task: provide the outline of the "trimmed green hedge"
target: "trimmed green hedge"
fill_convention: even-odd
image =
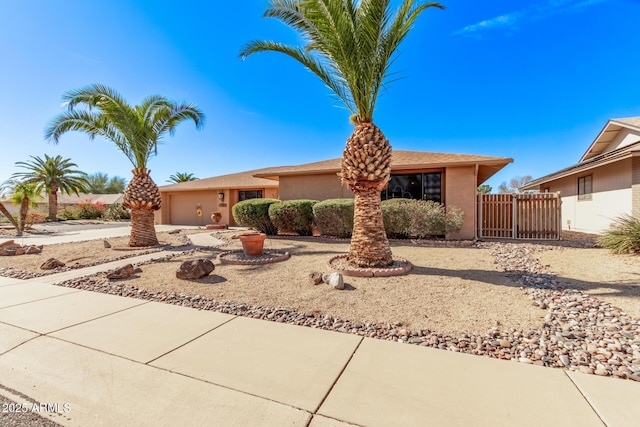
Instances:
[[[269,217],[269,207],[275,203],[279,203],[278,199],[260,198],[258,199],[251,199],[239,202],[233,206],[232,211],[233,216],[236,223],[241,226],[254,228],[268,235],[273,235],[277,234],[277,228],[271,221]]]
[[[423,238],[435,235],[442,235],[459,231],[462,227],[464,219],[464,213],[456,207],[451,207],[447,210],[442,204],[432,201],[427,201],[408,199],[391,199],[382,202],[383,222],[388,237],[395,238]]]
[[[277,203],[271,204],[268,211],[270,220],[281,231],[286,231],[295,232],[303,236],[311,236],[313,233],[313,206],[319,201],[302,199],[303,200],[290,200]]]
[[[314,222],[322,235],[338,237],[350,237],[353,229],[354,205],[354,200],[349,198],[342,198],[338,199],[329,199],[316,203],[313,207]]]

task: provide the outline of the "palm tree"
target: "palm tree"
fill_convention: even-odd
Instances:
[[[73,168],[78,166],[69,159],[63,159],[61,156],[51,157],[46,154],[44,159],[31,155],[32,161],[24,162],[16,162],[15,165],[27,170],[23,172],[17,172],[12,175],[12,178],[23,180],[25,183],[34,184],[37,191],[40,192],[44,190],[48,194],[49,214],[49,221],[57,221],[58,191],[70,195],[74,193],[77,195],[85,189],[86,183],[86,173]]]
[[[22,236],[26,225],[26,220],[29,208],[32,207],[37,207],[37,202],[40,198],[40,192],[38,184],[34,182],[17,180],[12,178],[3,184],[3,189],[10,191],[10,199],[14,205],[20,205],[19,217],[19,221],[17,224],[15,220],[11,221],[17,232],[17,236]]]
[[[276,18],[297,31],[305,42],[304,47],[294,47],[271,41],[251,41],[240,53],[242,60],[255,52],[271,51],[283,53],[298,61],[319,78],[349,108],[355,129],[347,141],[343,155],[340,176],[343,183],[348,185],[355,194],[354,223],[348,262],[355,267],[385,267],[393,264],[392,255],[383,225],[380,194],[390,180],[391,162],[391,146],[383,133],[373,122],[373,115],[380,89],[388,82],[390,68],[397,48],[413,27],[414,22],[423,11],[431,7],[444,8],[438,3],[417,3],[413,0],[404,0],[393,16],[390,0],[271,0],[263,16]]]
[[[178,172],[175,174],[170,176],[168,181],[166,182],[176,183],[187,182],[196,180],[200,179],[196,177],[191,173],[184,173]]]
[[[94,194],[116,194],[123,193],[125,188],[125,182],[124,178],[116,177],[109,178],[107,174],[99,172],[88,176],[87,177],[87,181],[86,192]]]
[[[7,209],[1,201],[0,204],[0,211],[9,221],[13,225],[16,230],[18,237],[22,234],[18,223],[13,216]],[[3,183],[0,187],[0,196],[4,197],[5,194],[11,194],[13,191],[13,180],[8,180]]]
[[[87,133],[91,139],[99,136],[114,143],[125,155],[134,166],[132,179],[125,190],[122,206],[131,209],[131,231],[129,245],[133,247],[158,245],[154,224],[154,211],[160,209],[161,201],[159,190],[155,182],[151,179],[147,164],[151,156],[157,154],[157,147],[166,133],[172,136],[177,125],[184,120],[190,119],[194,121],[196,128],[200,129],[204,122],[204,114],[194,105],[175,102],[159,95],[153,95],[145,98],[140,105],[130,106],[120,94],[107,86],[95,84],[64,94],[63,99],[67,104],[69,110],[52,119],[45,132],[46,138],[56,144],[63,133],[74,130]],[[80,104],[87,109],[77,109]]]

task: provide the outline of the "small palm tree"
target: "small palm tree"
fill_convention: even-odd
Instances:
[[[133,176],[124,193],[122,207],[131,209],[131,231],[129,245],[133,247],[158,245],[154,224],[154,211],[160,209],[161,201],[159,190],[155,182],[151,179],[147,164],[151,156],[157,154],[157,147],[166,133],[173,135],[178,124],[187,119],[193,120],[197,129],[201,128],[204,122],[204,114],[195,105],[179,103],[157,95],[146,97],[140,105],[130,106],[120,94],[107,86],[95,84],[64,94],[63,99],[67,104],[69,110],[54,118],[45,131],[46,138],[56,144],[63,133],[70,131],[81,131],[88,134],[91,139],[99,136],[114,143],[118,149],[122,151],[133,165]],[[78,109],[79,104],[87,109]]]
[[[342,101],[352,114],[351,119],[355,129],[347,141],[343,156],[340,176],[343,183],[347,184],[355,194],[354,209],[354,225],[348,261],[352,265],[358,267],[385,267],[393,264],[392,255],[383,225],[380,194],[390,180],[391,162],[391,146],[383,133],[373,122],[373,115],[380,90],[388,80],[390,68],[397,48],[413,27],[414,22],[423,11],[431,7],[444,8],[438,3],[426,3],[404,0],[393,16],[391,9],[391,0],[270,0],[264,16],[278,19],[298,32],[306,44],[302,47],[294,47],[271,41],[252,41],[239,53],[243,59],[257,52],[271,51],[283,53],[298,61],[319,78]]]
[[[36,182],[22,181],[15,179],[10,179],[3,184],[3,189],[7,190],[10,194],[10,199],[14,205],[20,205],[19,218],[18,224],[15,220],[11,221],[17,232],[17,236],[22,236],[23,233],[26,226],[26,219],[28,214],[29,208],[33,207],[33,208],[37,207],[37,202],[40,198],[40,191]]]
[[[49,210],[48,214],[50,221],[57,221],[58,191],[71,195],[73,192],[77,195],[85,189],[86,183],[86,174],[74,168],[78,166],[69,159],[63,159],[61,156],[51,157],[45,154],[44,159],[35,156],[31,156],[32,160],[27,162],[15,162],[16,166],[26,169],[24,172],[17,172],[12,175],[12,178],[21,180],[25,183],[34,184],[38,192],[44,191],[48,194]]]
[[[20,226],[11,213],[10,213],[2,202],[0,202],[0,211],[9,221],[14,227],[18,236],[22,234],[20,230]],[[3,183],[0,187],[0,196],[4,199],[5,194],[10,195],[13,191],[13,187],[12,180],[8,180]]]
[[[191,173],[184,173],[178,172],[175,174],[170,176],[167,182],[176,183],[187,182],[196,180],[200,179],[196,177]]]

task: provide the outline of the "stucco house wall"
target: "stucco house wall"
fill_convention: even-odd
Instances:
[[[476,229],[476,217],[477,207],[475,166],[467,166],[463,167],[449,167],[445,169],[444,180],[445,207],[456,207],[460,209],[464,212],[464,220],[462,228],[459,232],[450,234],[446,236],[449,239],[471,239],[475,237]]]
[[[279,195],[281,200],[292,200],[301,199],[324,200],[336,198],[351,198],[354,196],[352,191],[345,185],[341,185],[339,177],[334,173],[328,173],[324,174],[305,175],[287,176],[281,176],[279,180]]]

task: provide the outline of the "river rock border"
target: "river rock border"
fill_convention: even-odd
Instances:
[[[413,267],[410,261],[403,258],[394,256],[393,259],[393,266],[386,268],[358,268],[349,265],[346,260],[348,256],[347,254],[343,254],[331,257],[327,263],[329,268],[346,276],[357,277],[387,277],[403,275],[408,273]]]
[[[287,252],[282,252],[268,249],[270,250],[264,250],[262,256],[258,257],[246,256],[242,250],[229,251],[221,253],[216,257],[221,264],[244,265],[259,265],[280,262],[290,258],[290,254]]]

